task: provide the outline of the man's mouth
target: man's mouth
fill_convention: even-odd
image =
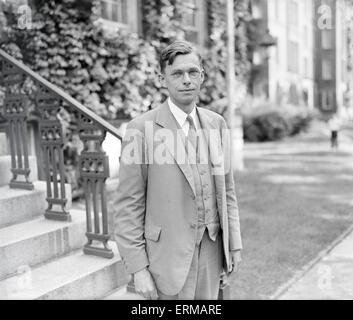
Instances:
[[[182,92],[192,92],[195,90],[193,89],[185,89],[181,90],[178,91]]]

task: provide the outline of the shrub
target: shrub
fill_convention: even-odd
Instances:
[[[292,129],[290,134],[293,135],[295,135],[303,131],[307,130],[308,127],[310,123],[314,116],[310,113],[306,113],[308,114],[298,114],[294,116],[291,118],[292,124]]]
[[[270,107],[266,107],[250,108],[251,112],[248,110],[243,115],[243,127],[244,139],[247,141],[272,141],[279,140],[287,136],[293,136],[307,129],[314,116],[314,114],[305,108],[297,107],[290,107],[278,108]]]
[[[244,117],[243,120],[243,131],[244,139],[248,141],[262,141],[262,133],[260,127],[252,120],[255,118]]]

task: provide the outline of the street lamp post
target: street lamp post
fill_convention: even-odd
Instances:
[[[232,161],[232,167],[236,170],[244,170],[243,151],[243,141],[242,120],[240,115],[236,109],[236,89],[235,66],[235,36],[234,32],[235,28],[234,19],[234,0],[227,0],[227,74],[227,103],[228,101],[226,116],[227,123],[230,130]]]

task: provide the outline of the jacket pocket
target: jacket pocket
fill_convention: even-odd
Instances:
[[[152,225],[146,225],[145,230],[145,238],[150,240],[158,242],[157,241],[159,240],[161,229],[161,227]]]

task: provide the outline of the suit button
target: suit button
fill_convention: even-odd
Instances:
[[[191,196],[191,199],[195,200],[195,195],[193,193]]]
[[[197,224],[194,223],[190,224],[190,227],[193,229],[197,228],[196,227],[196,225]]]

